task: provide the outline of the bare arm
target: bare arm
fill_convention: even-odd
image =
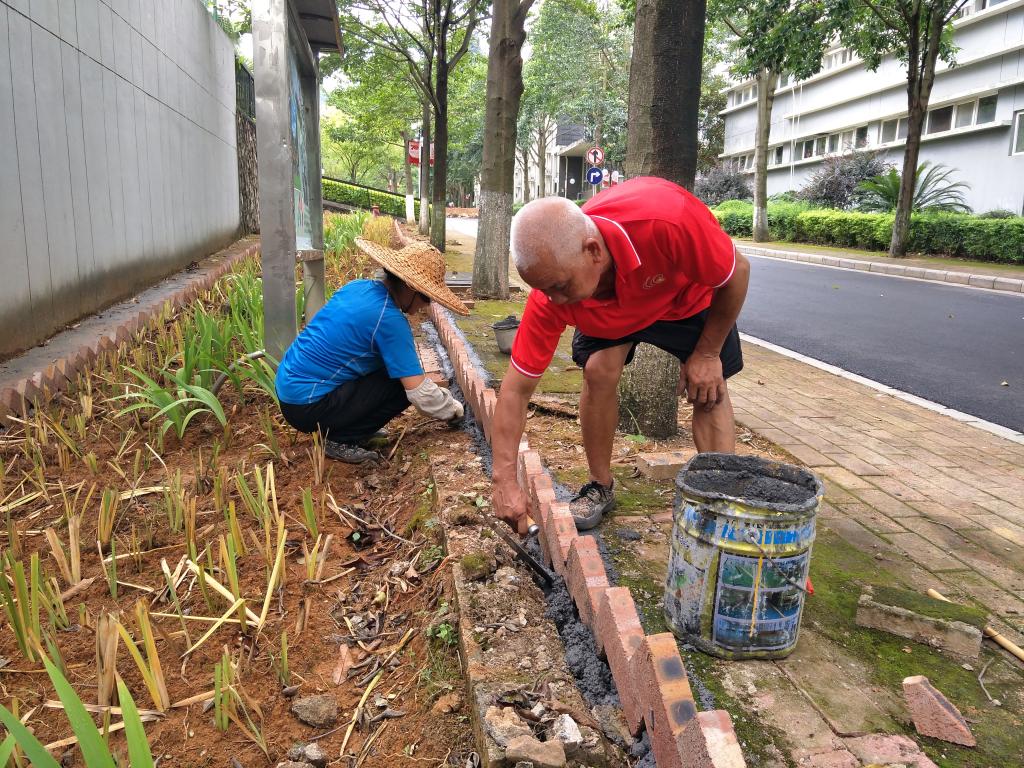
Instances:
[[[720,357],[721,350],[729,333],[736,322],[745,300],[749,282],[750,264],[746,257],[736,251],[736,264],[732,275],[726,283],[715,290],[703,331],[694,351],[684,365],[685,376],[681,376],[680,388],[685,384],[689,401],[708,410],[712,409],[724,398],[725,388]]]
[[[402,377],[400,379],[404,389],[408,391],[413,390],[420,386],[426,378],[424,374]]]
[[[507,523],[521,535],[527,532],[528,503],[517,482],[517,461],[519,444],[524,430],[528,405],[539,379],[526,376],[510,365],[502,382],[491,428],[493,460],[493,503],[496,516]]]

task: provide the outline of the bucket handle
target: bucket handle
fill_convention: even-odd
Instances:
[[[758,541],[757,535],[753,529],[748,529],[743,535],[745,540],[757,548],[762,556],[777,573],[790,585],[807,594],[813,594],[813,591],[798,583],[787,575],[784,571],[765,550]]]

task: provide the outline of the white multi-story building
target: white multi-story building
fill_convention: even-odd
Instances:
[[[955,68],[939,62],[922,139],[920,160],[956,168],[953,178],[971,185],[964,197],[976,212],[1000,209],[1024,213],[1024,0],[970,0],[954,23]],[[901,168],[906,134],[906,71],[903,64],[889,55],[875,72],[867,71],[858,57],[845,47],[833,47],[826,55],[821,72],[802,81],[783,76],[774,101],[769,142],[768,194],[801,189],[826,156],[859,148],[882,151],[887,161]],[[752,173],[757,122],[757,92],[752,80],[731,87],[725,111],[724,160]]]

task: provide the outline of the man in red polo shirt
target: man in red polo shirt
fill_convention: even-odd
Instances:
[[[516,459],[530,397],[551,360],[562,332],[568,324],[576,327],[572,345],[574,361],[585,371],[580,401],[580,419],[590,478],[570,504],[578,529],[594,528],[614,503],[610,464],[614,434],[618,421],[617,387],[624,366],[631,361],[637,343],[650,343],[677,356],[680,361],[680,391],[694,406],[692,429],[698,451],[735,451],[733,413],[725,380],[742,369],[742,356],[735,323],[746,297],[750,266],[704,205],[683,188],[662,179],[641,176],[596,195],[581,208],[561,197],[540,198],[523,207],[512,222],[512,251],[519,274],[532,288],[512,350],[511,363],[502,383],[492,428],[494,502],[496,515],[521,533],[526,533],[527,502],[516,481]]]

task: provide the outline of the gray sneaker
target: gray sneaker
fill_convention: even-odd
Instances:
[[[334,441],[326,440],[324,451],[327,457],[346,463],[353,464],[360,464],[371,461],[379,461],[381,457],[377,451],[353,444],[341,443]]]
[[[568,503],[578,531],[583,531],[592,529],[602,522],[603,515],[613,509],[614,505],[613,486],[604,486],[596,481],[590,481],[582,487],[576,496]]]

